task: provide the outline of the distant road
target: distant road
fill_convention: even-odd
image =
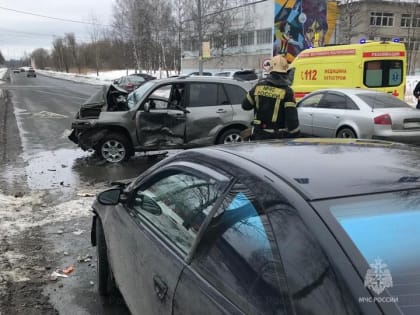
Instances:
[[[11,73],[11,83],[0,87],[9,90],[15,109],[25,115],[20,115],[20,127],[24,131],[27,149],[30,149],[32,143],[38,149],[43,149],[39,146],[48,146],[44,149],[49,149],[67,147],[74,147],[70,141],[63,141],[59,138],[68,129],[70,129],[71,123],[81,104],[87,100],[101,86],[73,82],[44,76],[38,74],[36,78],[27,78],[25,72],[15,74]],[[51,118],[46,125],[45,121],[46,118]]]

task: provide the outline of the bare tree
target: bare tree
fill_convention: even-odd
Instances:
[[[2,53],[1,52],[0,50],[0,64],[4,64],[5,63],[5,59]]]
[[[361,7],[362,6],[361,2],[352,0],[342,0],[340,6],[340,10],[341,12],[339,22],[339,35],[338,42],[342,44],[350,44],[353,37],[359,35],[356,30],[358,25],[362,22],[364,18],[363,13]],[[370,39],[374,39],[377,34],[377,28],[371,26],[369,35]]]
[[[182,54],[181,56],[182,48],[182,36],[184,29],[184,20],[186,19],[187,13],[187,3],[183,0],[176,0],[174,1],[175,13],[175,30],[177,34],[177,44],[176,51],[174,54],[174,65],[178,72],[179,75],[181,71],[181,62]]]
[[[50,57],[48,51],[42,48],[39,48],[32,52],[31,57],[31,58],[34,62],[37,68],[42,69],[43,69],[49,65],[50,61]]]
[[[80,62],[78,56],[77,46],[76,39],[74,33],[66,33],[64,38],[64,42],[71,57],[73,65],[75,65],[77,68],[79,74],[81,71]]]
[[[68,73],[68,67],[67,63],[63,38],[59,37],[54,39],[52,44],[53,46],[52,57],[56,68],[60,71],[66,70]]]
[[[95,60],[95,68],[97,75],[98,76],[99,76],[100,64],[101,64],[100,57],[100,47],[99,43],[103,29],[99,22],[98,18],[92,13],[91,12],[90,19],[90,36],[92,47],[93,45]]]
[[[235,41],[239,42],[239,34],[251,26],[250,19],[245,16],[249,11],[247,4],[252,4],[251,0],[188,0],[188,6],[187,17],[185,25],[189,35],[192,39],[191,50],[199,49],[199,69],[204,61],[202,57],[202,42],[209,39],[212,43],[212,49],[220,58],[222,63],[228,47],[235,45]]]

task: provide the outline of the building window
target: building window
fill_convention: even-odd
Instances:
[[[213,36],[211,39],[211,48],[215,49],[219,49],[223,48],[223,41],[222,37],[217,36]]]
[[[273,41],[272,36],[272,29],[270,28],[268,29],[258,30],[257,33],[257,44],[263,44],[270,43]]]
[[[239,44],[239,38],[238,34],[233,34],[228,36],[227,35],[227,39],[226,41],[227,47],[237,47]]]
[[[371,12],[370,23],[371,26],[393,26],[394,19],[394,15],[393,13],[375,12]]]
[[[401,27],[420,27],[420,15],[408,14],[402,14],[401,19]]]
[[[252,31],[244,33],[243,32],[240,36],[241,46],[247,46],[254,45],[254,32]]]
[[[184,52],[185,51],[197,51],[199,48],[198,41],[194,39],[190,39],[192,40],[184,40],[182,43]]]
[[[411,14],[402,14],[401,21],[401,22],[400,26],[403,27],[410,27],[411,25]]]

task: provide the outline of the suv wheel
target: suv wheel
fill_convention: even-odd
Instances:
[[[243,142],[243,140],[240,134],[241,132],[241,130],[237,129],[230,129],[221,134],[221,135],[218,139],[218,144],[227,144],[232,143]]]
[[[132,154],[132,148],[130,143],[128,139],[123,135],[116,133],[112,133],[105,136],[101,142],[97,150],[98,155],[105,160],[110,163],[119,163],[125,160],[129,159]]]
[[[101,296],[108,296],[114,294],[116,291],[116,287],[112,273],[112,270],[108,260],[106,243],[103,228],[103,226],[99,217],[97,217],[95,221],[96,238],[97,256],[97,264],[98,286],[98,291]]]

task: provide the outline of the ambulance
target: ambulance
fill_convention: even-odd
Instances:
[[[289,75],[292,81],[292,86],[297,101],[309,93],[319,89],[330,88],[355,88],[372,89],[389,93],[403,100],[404,99],[406,75],[406,52],[404,44],[397,42],[370,42],[362,41],[356,44],[327,46],[307,49],[298,54],[289,67]]]

